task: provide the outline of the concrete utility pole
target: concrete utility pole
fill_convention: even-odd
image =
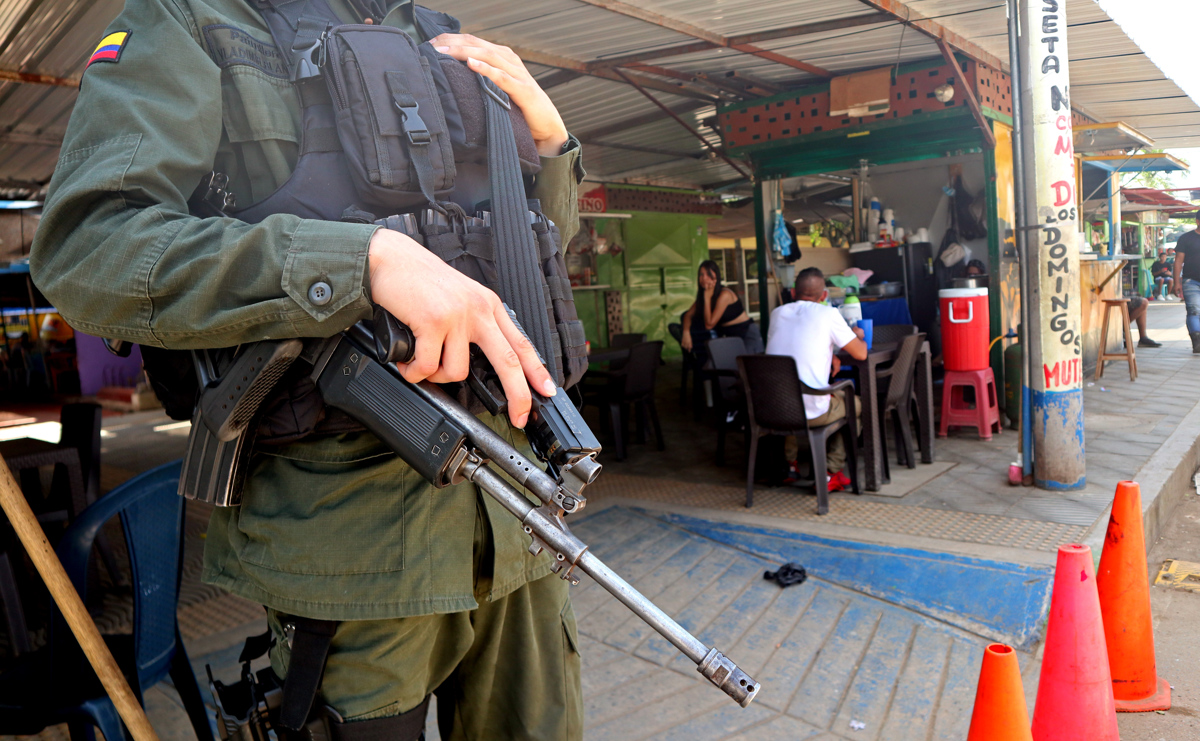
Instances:
[[[1066,0],[1020,0],[1021,115],[1024,126],[1025,200],[1029,258],[1021,268],[1028,271],[1028,294],[1021,299],[1028,307],[1027,348],[1030,358],[1031,413],[1028,420],[1032,433],[1035,483],[1041,488],[1061,490],[1080,489],[1086,484],[1085,473],[1082,374],[1081,299],[1079,275],[1079,235],[1075,167],[1069,87]]]

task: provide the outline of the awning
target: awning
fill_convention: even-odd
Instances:
[[[1183,171],[1188,169],[1187,163],[1167,153],[1142,153],[1129,155],[1086,155],[1082,157],[1083,164],[1093,166],[1109,172],[1131,173],[1150,172],[1168,172]]]
[[[1162,190],[1147,188],[1122,188],[1121,193],[1130,204],[1149,206],[1156,210],[1170,212],[1195,210],[1196,206],[1188,202],[1177,199]]]
[[[1082,154],[1120,150],[1131,150],[1152,147],[1155,141],[1126,123],[1117,122],[1089,124],[1073,127],[1075,152]]]

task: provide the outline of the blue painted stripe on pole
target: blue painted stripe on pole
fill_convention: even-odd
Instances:
[[[1080,388],[1060,391],[1043,391],[1031,390],[1031,405],[1036,411],[1035,416],[1031,417],[1043,430],[1066,431],[1073,436],[1078,456],[1082,459],[1085,453],[1084,421],[1082,412],[1083,406],[1083,392]],[[1083,489],[1086,485],[1086,473],[1074,481],[1059,481],[1041,478],[1037,474],[1045,472],[1045,467],[1037,467],[1035,471],[1035,484],[1042,488],[1065,491]],[[1062,451],[1064,455],[1069,454],[1069,448],[1064,447]]]
[[[1031,390],[1028,385],[1022,385],[1022,397],[1021,401],[1022,407],[1021,419],[1022,453],[1023,475],[1032,475],[1034,468],[1034,460],[1031,422],[1032,418]],[[1024,351],[1028,351],[1027,347]]]
[[[1053,575],[1053,566],[1034,566],[906,548],[835,539],[753,526],[711,521],[674,514],[644,512],[674,525],[778,563],[799,562],[814,576],[846,586],[963,628],[1023,648],[1030,648],[1039,638],[1039,624],[1047,610]]]

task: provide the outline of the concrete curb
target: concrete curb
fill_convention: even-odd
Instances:
[[[1175,507],[1196,490],[1193,478],[1200,465],[1200,404],[1198,404],[1185,417],[1168,438],[1139,470],[1134,479],[1140,486],[1142,499],[1144,535],[1147,553],[1158,539]],[[1084,542],[1091,547],[1094,560],[1099,561],[1111,511],[1111,503],[1089,530]]]

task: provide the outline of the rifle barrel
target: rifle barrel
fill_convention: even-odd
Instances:
[[[554,522],[484,462],[464,465],[466,477],[498,501],[523,523],[536,540],[545,543],[566,569],[577,568],[587,574],[640,618],[698,665],[698,670],[715,685],[744,707],[748,706],[759,690],[759,684],[718,651],[705,645],[594,555],[561,521]]]

